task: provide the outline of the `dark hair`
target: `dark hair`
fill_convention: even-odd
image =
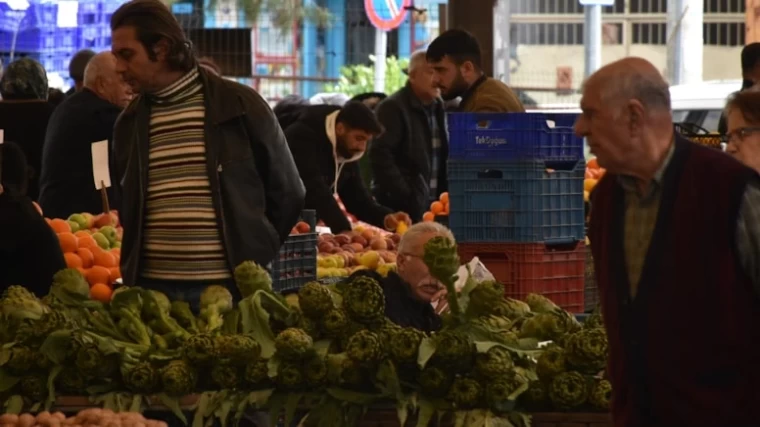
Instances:
[[[79,84],[83,81],[85,69],[87,65],[93,56],[95,56],[95,52],[89,49],[84,49],[75,53],[71,60],[69,64],[69,77]]]
[[[760,43],[752,43],[745,46],[744,47],[741,52],[741,64],[743,72],[747,72],[751,71],[760,60]]]
[[[736,92],[730,96],[725,108],[726,116],[728,112],[734,110],[739,110],[747,123],[754,125],[760,125],[760,91],[748,90]]]
[[[222,76],[222,71],[219,65],[210,57],[205,56],[198,59],[198,63],[199,65],[207,68],[215,73],[219,76]]]
[[[469,60],[473,65],[479,69],[481,68],[481,50],[477,39],[470,33],[464,30],[458,29],[451,29],[444,32],[434,39],[427,48],[426,55],[427,60],[431,62],[439,62],[447,55],[456,65],[460,65]]]
[[[383,128],[373,111],[363,103],[359,101],[348,101],[341,109],[336,119],[336,123],[342,123],[351,129],[356,129],[365,131],[373,135],[378,135],[383,132]]]
[[[65,98],[65,93],[60,90],[56,88],[48,88],[48,103],[55,107],[59,106],[63,102]]]
[[[118,8],[111,18],[111,30],[114,31],[125,26],[133,27],[136,33],[136,37],[145,48],[149,58],[153,61],[157,60],[154,48],[162,39],[168,43],[168,50],[166,59],[169,66],[174,70],[189,71],[196,65],[191,43],[186,37],[181,27],[169,9],[160,0],[131,0]]]
[[[19,145],[11,141],[5,141],[0,147],[0,157],[2,157],[2,169],[0,179],[4,190],[13,192],[21,195],[25,195],[27,190],[29,179],[31,174],[25,154]]]

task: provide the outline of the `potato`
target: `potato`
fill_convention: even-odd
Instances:
[[[51,415],[60,421],[66,420],[66,416],[64,413],[60,412],[57,412]]]
[[[36,419],[36,423],[41,425],[44,426],[49,426],[51,419],[52,421],[52,416],[49,411],[44,411],[37,414]]]
[[[30,427],[34,426],[35,422],[35,418],[32,414],[25,413],[20,416],[17,425],[20,427]]]
[[[17,414],[3,414],[0,418],[0,424],[12,424],[14,425],[18,423],[19,417]]]
[[[49,421],[48,427],[59,427],[61,426],[61,422],[58,418],[51,416],[50,423]]]

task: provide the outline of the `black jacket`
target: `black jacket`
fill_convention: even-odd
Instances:
[[[41,298],[48,293],[55,273],[67,267],[56,235],[36,209],[29,198],[24,196],[12,195],[9,191],[0,195],[0,250],[0,293],[12,285],[20,285],[25,287]]]
[[[333,187],[336,181],[336,157],[334,147],[327,134],[326,127],[327,116],[339,110],[341,107],[325,105],[306,106],[298,121],[287,128],[285,134],[302,180],[306,188],[306,208],[316,210],[318,216],[334,234],[351,229],[350,223],[340,208],[333,195]],[[358,159],[343,163],[337,183],[337,192],[347,211],[355,216],[360,220],[379,227],[383,227],[384,218],[393,211],[378,204],[372,197],[361,178]]]
[[[207,164],[213,200],[231,270],[242,261],[251,260],[263,265],[269,264],[276,256],[282,243],[296,223],[303,208],[304,188],[281,130],[267,102],[249,87],[215,76],[201,67],[199,72],[202,80],[205,105],[205,135]],[[145,197],[148,181],[148,168],[150,104],[144,96],[138,96],[118,118],[115,128],[113,144],[113,164],[121,192],[120,199],[126,208],[119,214],[124,228],[121,269],[125,283],[133,284],[139,276],[142,246]]]
[[[394,323],[403,327],[412,327],[427,332],[433,332],[441,329],[441,320],[430,303],[426,303],[413,298],[409,289],[409,285],[402,280],[400,276],[392,272],[386,278],[381,281],[385,297],[385,315]]]
[[[29,167],[33,169],[26,194],[31,200],[37,200],[39,195],[39,180],[41,168],[43,148],[47,125],[55,107],[47,101],[0,101],[0,129],[4,129],[4,140],[15,142],[20,146],[24,153]]]
[[[98,213],[102,212],[102,202],[100,194],[95,188],[93,179],[91,145],[95,142],[112,139],[115,122],[122,109],[101,98],[87,88],[70,95],[54,112],[49,122],[43,152],[39,202],[47,216],[53,218],[67,218],[70,214],[83,212]],[[119,210],[120,206],[111,187],[108,192],[111,209]],[[112,187],[116,184],[112,179]]]
[[[446,160],[448,155],[448,146],[445,128],[445,115],[442,102],[437,101],[431,107],[439,132],[440,144],[437,194],[430,195],[432,135],[425,108],[408,85],[380,103],[375,111],[386,131],[372,142],[369,153],[373,174],[373,194],[379,202],[395,210],[407,212],[414,222],[419,222],[429,205],[431,196],[436,197],[447,190]]]

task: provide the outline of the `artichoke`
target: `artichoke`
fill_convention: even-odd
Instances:
[[[346,347],[346,353],[349,358],[354,361],[361,364],[370,364],[379,361],[382,356],[382,344],[377,334],[367,330],[363,330],[353,335],[349,340]]]
[[[509,318],[509,319],[513,320],[526,315],[530,312],[530,307],[525,302],[507,297],[501,300],[494,309],[492,314]]]
[[[107,356],[102,353],[96,345],[90,344],[82,344],[77,350],[75,356],[75,364],[77,368],[84,375],[89,378],[107,378],[111,376],[118,367],[116,359],[111,355]]]
[[[133,366],[122,368],[122,378],[125,386],[131,391],[138,394],[148,394],[156,391],[160,381],[159,372],[148,362],[141,362]]]
[[[424,246],[424,250],[423,261],[428,268],[432,276],[447,286],[452,285],[457,281],[456,276],[460,267],[460,262],[456,244],[449,238],[442,236],[436,236],[427,241]]]
[[[383,289],[375,279],[365,276],[361,276],[353,278],[346,287],[343,296],[343,305],[349,317],[358,322],[365,323],[369,323],[376,322],[384,317],[385,307],[385,297],[383,293]]]
[[[431,397],[443,397],[451,387],[453,380],[453,376],[445,370],[434,366],[427,366],[420,373],[418,381],[423,393]]]
[[[307,384],[311,387],[318,387],[324,385],[327,379],[328,369],[325,359],[316,355],[308,360],[303,367],[303,374]]]
[[[264,385],[269,383],[269,375],[268,360],[264,359],[260,359],[255,362],[248,364],[245,369],[244,378],[247,383],[251,385],[258,386]]]
[[[282,362],[278,367],[276,380],[277,384],[287,390],[296,390],[301,388],[304,383],[304,376],[300,367],[296,363]]]
[[[589,404],[596,409],[602,411],[609,411],[612,397],[612,387],[610,382],[606,380],[596,380],[593,386],[592,386],[588,401]]]
[[[471,367],[475,350],[475,347],[469,336],[463,333],[459,332],[445,330],[438,333],[433,336],[436,348],[434,358],[446,367],[459,371],[467,370]]]
[[[539,294],[531,293],[526,296],[525,301],[528,305],[532,312],[541,313],[550,313],[560,308],[557,305],[549,299],[544,296]]]
[[[44,354],[40,352],[35,352],[34,363],[35,368],[39,371],[47,372],[53,367],[54,363]]]
[[[350,359],[347,358],[341,361],[339,379],[341,385],[352,387],[358,387],[365,384],[366,375],[359,364]]]
[[[219,357],[235,365],[246,365],[257,360],[261,352],[261,348],[259,344],[252,336],[236,334],[237,335],[223,335],[216,338]]]
[[[301,309],[306,316],[316,319],[322,318],[326,313],[334,308],[332,296],[328,288],[317,282],[309,282],[302,287],[298,292],[298,302]]]
[[[556,408],[563,410],[571,410],[583,404],[587,401],[589,394],[589,389],[587,380],[579,372],[565,372],[558,375],[553,379],[549,387],[549,396],[551,401]]]
[[[582,326],[586,329],[594,329],[596,328],[603,329],[604,327],[603,319],[600,307],[597,307],[592,313],[591,315],[587,317]]]
[[[473,324],[482,327],[488,331],[492,331],[501,333],[505,333],[509,332],[512,326],[510,319],[504,316],[489,315],[487,316],[483,316],[473,320]]]
[[[568,364],[573,368],[583,373],[593,375],[597,374],[604,369],[607,360],[608,344],[606,333],[604,329],[584,329],[571,335],[566,338],[566,359]]]
[[[236,389],[240,382],[240,370],[235,366],[220,363],[213,366],[211,370],[211,380],[222,389]]]
[[[236,267],[234,271],[234,278],[236,285],[239,290],[242,297],[246,298],[252,295],[258,290],[262,290],[266,292],[272,292],[272,281],[270,276],[266,269],[251,261],[245,261]]]
[[[451,401],[453,405],[456,409],[471,409],[477,406],[482,397],[483,391],[479,383],[473,379],[465,377],[458,377],[453,382],[447,394],[447,399]]]
[[[567,370],[565,349],[555,345],[550,345],[544,349],[544,350],[537,360],[536,372],[541,380],[548,382],[552,380],[557,375],[566,371]]]
[[[86,391],[85,390],[88,384],[87,378],[85,378],[77,369],[63,369],[55,379],[56,390],[71,395],[85,395]]]
[[[543,313],[539,313],[534,316],[526,318],[522,323],[520,333],[520,338],[534,338],[540,341],[556,341],[564,335],[580,330],[580,326],[572,316],[562,310],[558,310],[553,312]]]
[[[469,303],[466,310],[472,315],[488,315],[493,313],[498,305],[503,302],[505,288],[503,284],[494,280],[488,280],[479,283],[469,292]]]
[[[399,330],[392,334],[389,344],[390,355],[393,360],[399,363],[416,362],[418,355],[420,345],[425,335],[422,331],[412,328],[407,327]]]
[[[21,376],[33,370],[36,366],[36,356],[37,352],[26,346],[14,346],[8,351],[10,352],[8,360],[3,366],[10,373],[15,376]]]
[[[520,397],[521,404],[529,411],[540,412],[549,409],[549,398],[547,389],[543,382],[537,381],[531,381],[529,387]]]
[[[219,349],[215,337],[210,334],[202,333],[200,334],[191,335],[182,345],[182,354],[189,362],[195,365],[199,364],[203,365],[215,361],[219,355]]]
[[[301,316],[297,324],[299,328],[304,330],[307,334],[313,338],[313,340],[318,340],[321,336],[321,330],[317,321],[311,318],[305,316]]]
[[[320,328],[327,336],[332,338],[339,337],[345,330],[348,324],[348,317],[344,310],[334,308],[328,311],[320,320]]]
[[[197,376],[195,371],[185,360],[173,360],[160,371],[161,382],[164,393],[170,396],[184,396],[194,392],[197,384]]]
[[[285,360],[298,360],[306,357],[312,348],[313,343],[312,339],[304,330],[296,328],[288,328],[277,335],[275,342],[276,351],[278,356]]]
[[[29,399],[33,402],[39,402],[46,398],[48,391],[47,384],[47,380],[45,377],[34,375],[36,376],[27,376],[22,378],[19,383],[20,387],[20,391],[23,396]]]
[[[494,346],[484,353],[477,354],[475,362],[475,372],[481,379],[488,380],[503,377],[511,371],[514,365],[512,359],[508,350],[500,346]]]
[[[26,288],[22,286],[18,285],[11,285],[3,291],[2,299],[11,299],[15,298],[20,299],[28,298],[31,299],[35,299],[36,297],[33,293]]]
[[[497,413],[511,411],[511,401],[516,399],[523,393],[519,393],[521,387],[527,383],[521,376],[504,376],[492,380],[487,383],[485,395],[487,403],[492,410]]]

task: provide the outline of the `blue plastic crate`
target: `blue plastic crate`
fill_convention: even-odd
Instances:
[[[59,51],[70,51],[78,48],[78,33],[76,28],[67,28],[63,29],[30,29],[19,31],[16,36],[14,49],[14,33],[9,31],[0,31],[0,50],[30,53],[51,53]]]
[[[577,114],[509,113],[451,113],[446,116],[449,136],[449,160],[510,160],[533,159],[549,161],[576,161],[584,158],[584,140],[574,135],[573,127]]]
[[[585,169],[585,160],[562,163],[548,163],[540,161],[499,162],[448,161],[448,180],[450,204],[449,225],[458,242],[467,243],[498,242],[528,243],[533,242],[560,243],[582,240],[585,235],[583,188]]]

